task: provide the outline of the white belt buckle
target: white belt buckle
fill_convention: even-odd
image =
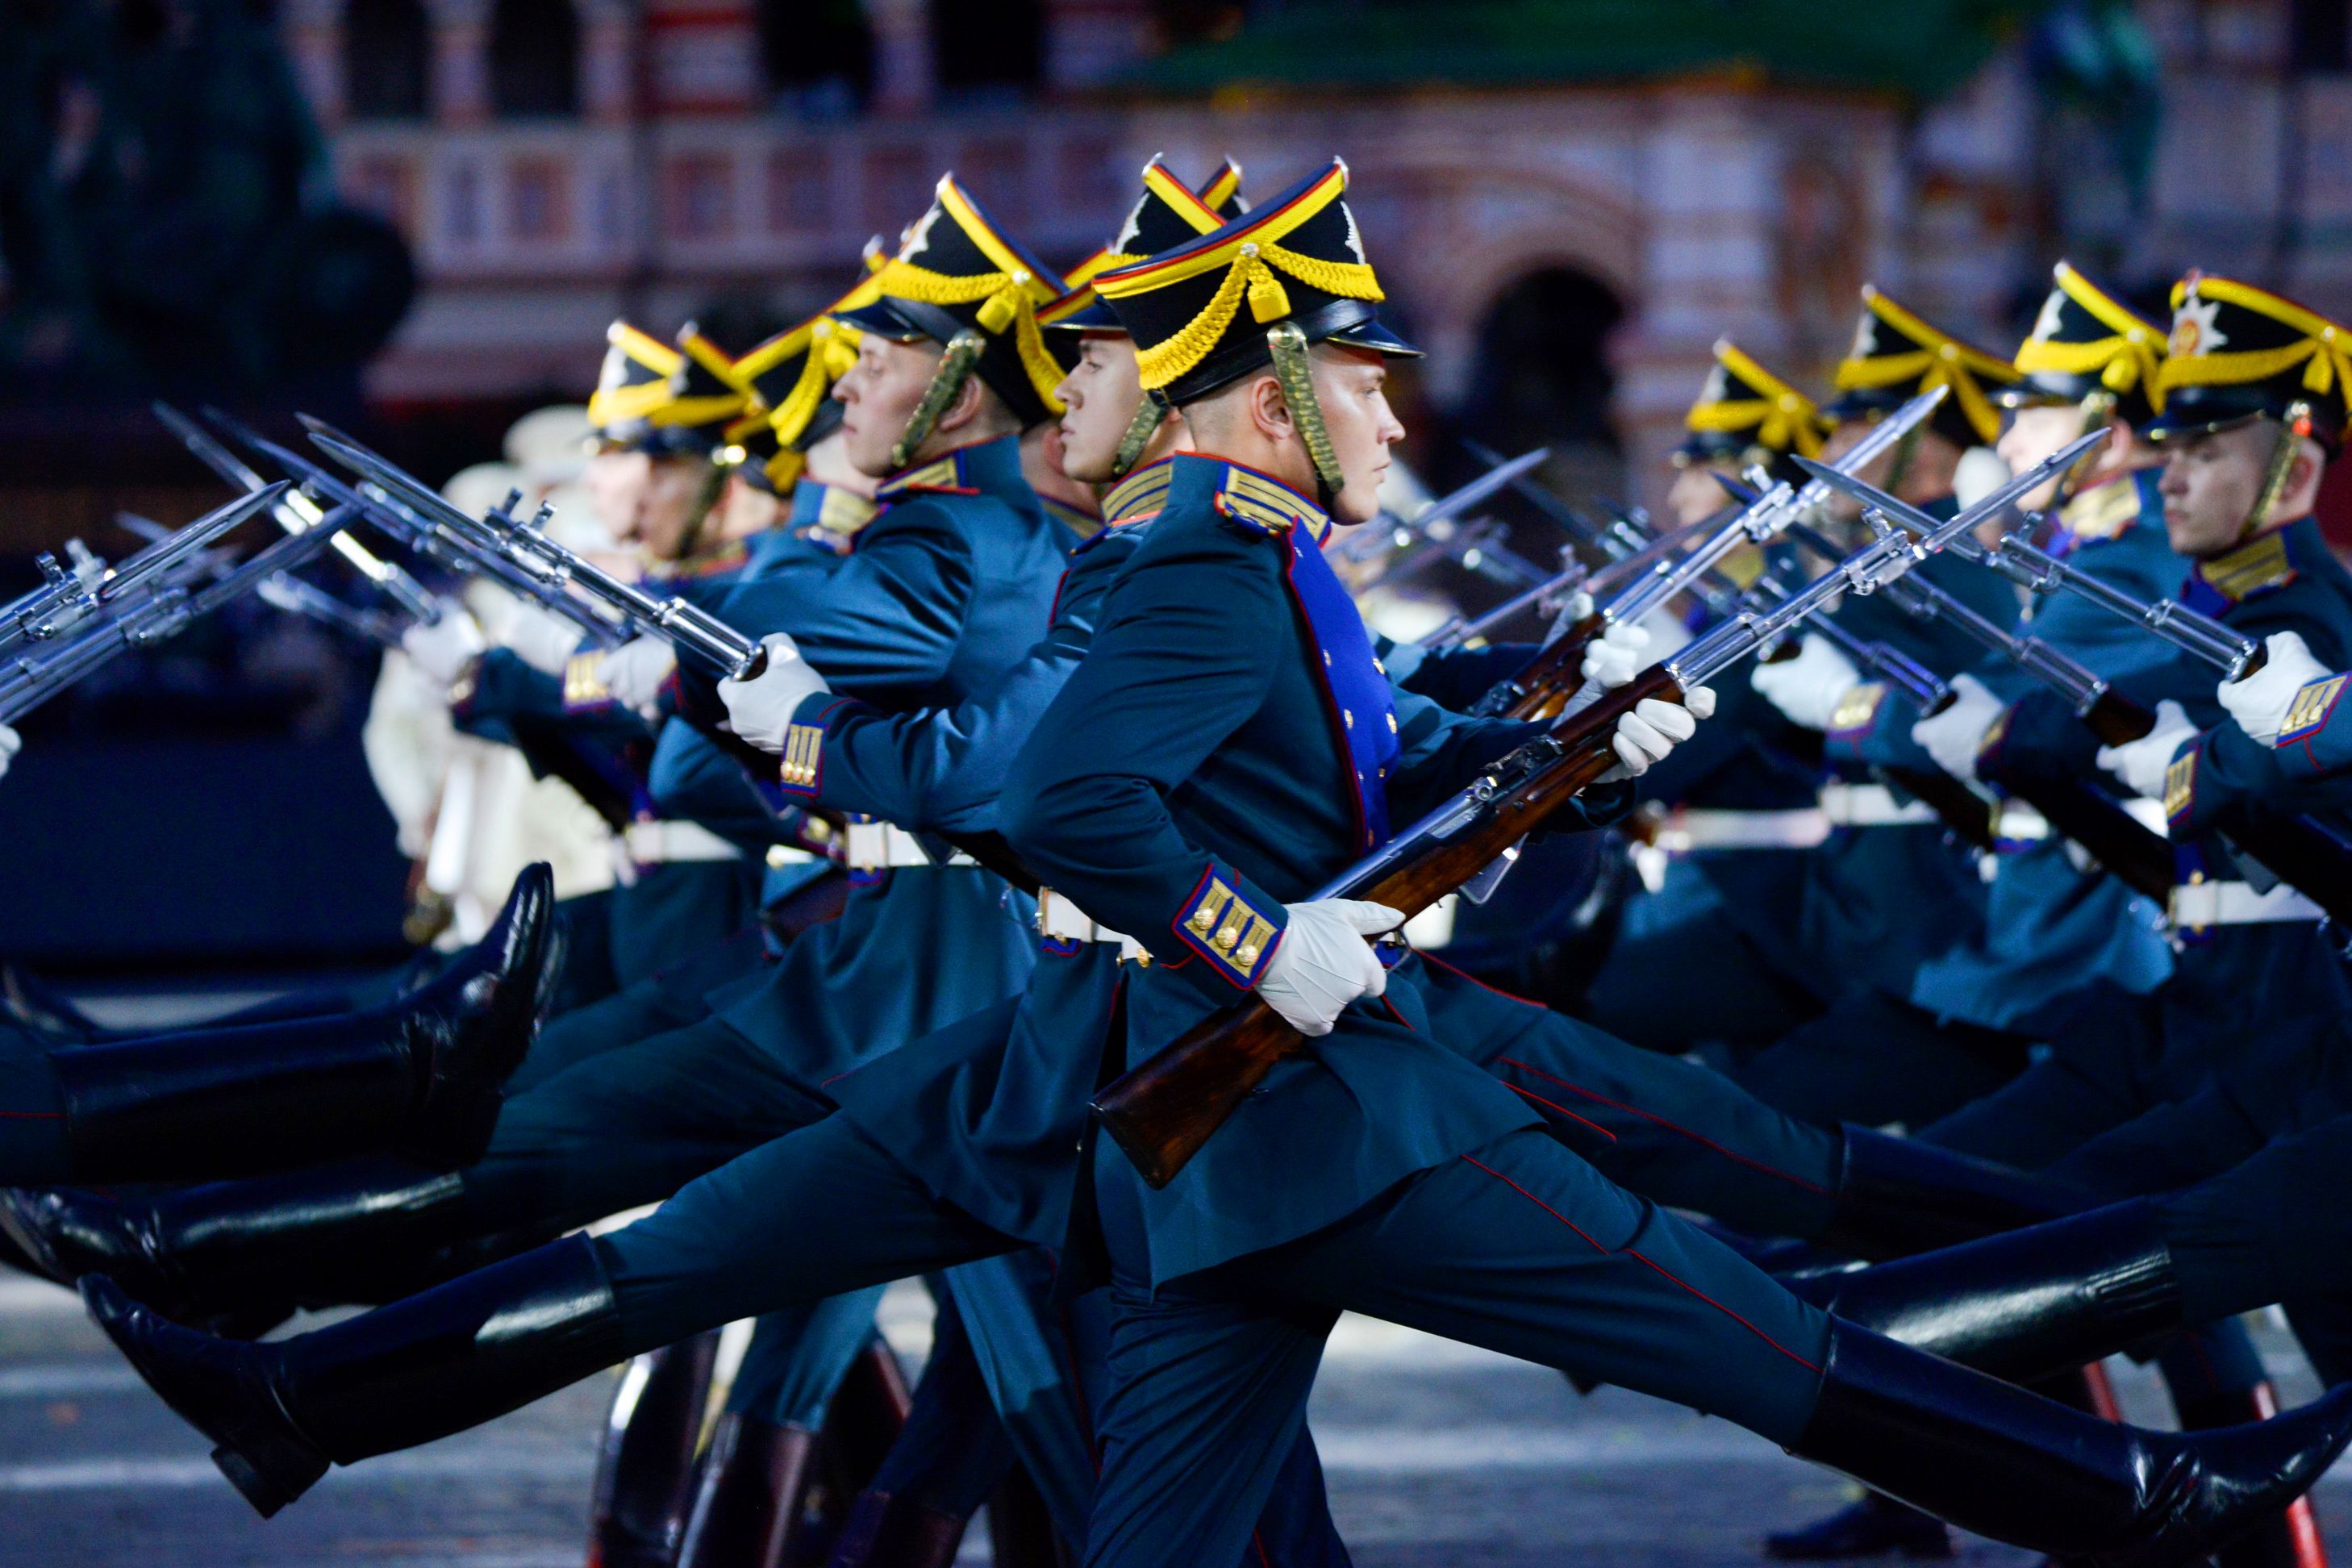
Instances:
[[[2168,914],[2174,926],[2192,929],[2214,926],[2315,921],[2325,919],[2325,911],[2306,896],[2284,883],[2260,893],[2245,881],[2208,881],[2176,885],[2168,902]]]
[[[1150,961],[1149,951],[1134,939],[1098,924],[1071,900],[1049,889],[1041,888],[1037,896],[1036,926],[1041,938],[1091,944],[1117,942],[1120,963],[1132,960],[1147,966]]]

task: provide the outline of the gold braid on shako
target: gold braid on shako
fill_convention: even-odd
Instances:
[[[602,436],[626,426],[643,425],[674,396],[672,383],[684,360],[679,352],[624,321],[614,321],[606,330],[607,349],[601,363],[597,384],[588,402],[588,418],[592,428]]]
[[[1420,353],[1381,323],[1375,307],[1385,298],[1346,203],[1347,167],[1336,161],[1261,206],[1192,241],[1133,266],[1105,270],[1092,281],[1136,343],[1140,384],[1179,407],[1270,362],[1318,477],[1334,493],[1343,483],[1312,384],[1307,349],[1327,340],[1396,357]]]
[[[2055,402],[2104,402],[2137,426],[2162,411],[2165,395],[2161,378],[2168,335],[2165,330],[2146,321],[2064,260],[2053,267],[2053,285],[2030,335],[2012,362],[2024,379],[2003,400],[2017,405],[2039,398]]]
[[[1999,436],[2000,417],[1984,389],[2003,387],[2018,380],[2018,371],[2007,361],[1967,344],[1927,321],[1867,283],[1861,289],[1864,308],[1852,353],[1835,367],[1834,386],[1844,395],[1829,410],[1832,417],[1843,417],[1866,406],[1891,405],[1942,386],[1951,394],[1933,422],[1959,445],[1991,444]],[[1884,341],[1890,332],[1896,342],[1891,346]]]
[[[1104,270],[1133,266],[1217,229],[1241,212],[1239,166],[1228,158],[1198,194],[1175,178],[1156,154],[1141,172],[1142,191],[1112,240],[1070,273],[1071,291],[1039,310],[1038,320],[1045,333],[1127,332],[1114,310],[1099,298],[1091,281]],[[1112,478],[1124,477],[1139,459],[1171,409],[1163,390],[1145,389],[1112,456]]]
[[[1714,365],[1700,395],[1685,416],[1686,438],[1680,449],[1685,458],[1698,461],[1730,457],[1770,465],[1791,455],[1818,458],[1830,426],[1812,400],[1725,337],[1713,345]]]
[[[1062,411],[1052,393],[1066,371],[1043,342],[1036,310],[1066,291],[1063,279],[1011,241],[950,174],[940,178],[931,207],[907,230],[898,252],[883,263],[871,280],[877,297],[862,308],[839,310],[835,317],[860,331],[877,331],[900,342],[929,337],[946,347],[940,365],[893,451],[894,467],[906,468],[971,375],[977,374],[1026,429]]]

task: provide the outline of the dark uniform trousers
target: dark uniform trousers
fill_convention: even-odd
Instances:
[[[1169,1542],[1184,1542],[1187,1560],[1215,1562],[1239,1548],[1298,1430],[1327,1334],[1339,1311],[1350,1310],[1721,1415],[1780,1443],[1796,1439],[1817,1400],[1828,1320],[1689,1225],[1613,1185],[1545,1132],[1528,1128],[1404,1181],[1359,1213],[1300,1240],[1151,1288],[1135,1175],[1106,1144],[1095,1165],[1118,1312],[1110,1353],[1113,1384],[1097,1423],[1106,1458],[1086,1560],[1096,1568],[1171,1562]]]

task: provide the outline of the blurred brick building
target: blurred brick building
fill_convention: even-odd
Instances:
[[[2139,285],[2191,263],[2242,274],[2352,313],[2352,123],[2346,5],[2295,0],[2146,0],[2133,7],[1919,0],[1855,8],[1770,0],[278,0],[285,39],[352,198],[394,217],[412,240],[427,288],[371,384],[386,404],[446,404],[586,387],[605,321],[623,311],[659,331],[722,299],[799,313],[845,286],[866,236],[898,233],[947,168],[1050,258],[1074,260],[1106,238],[1146,157],[1203,172],[1230,153],[1262,194],[1338,152],[1355,170],[1367,242],[1405,320],[1432,351],[1420,388],[1425,408],[1503,447],[1545,438],[1570,448],[1578,476],[1649,491],[1718,331],[1818,377],[1843,346],[1865,277],[2006,350],[2050,260],[2063,251]]]

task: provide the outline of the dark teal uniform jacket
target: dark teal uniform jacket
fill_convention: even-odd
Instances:
[[[749,635],[786,631],[837,693],[885,710],[954,707],[1015,666],[1046,624],[1071,540],[1066,528],[1048,518],[1020,475],[1016,440],[1007,437],[963,449],[884,484],[881,512],[856,535],[851,552],[830,562],[796,558],[774,574],[741,583],[720,602],[719,614]],[[921,866],[856,874],[842,916],[792,944],[777,963],[708,998],[719,1019],[768,1049],[798,1081],[815,1089],[859,1062],[1018,992],[1026,979],[1032,949],[1019,907],[1000,878],[974,867]],[[812,799],[806,786],[785,785],[785,795]]]
[[[2114,879],[2076,868],[2060,839],[2002,848],[1990,883],[1983,931],[1923,963],[1908,999],[1929,1013],[1993,1028],[2026,1030],[2053,1022],[2062,1005],[2102,981],[2136,994],[2161,984],[2172,967],[2152,909]],[[2137,599],[2164,600],[2177,588],[2189,563],[2172,552],[2163,524],[2158,469],[2118,475],[2075,496],[2065,509],[2049,552]],[[2168,646],[2075,595],[2058,594],[2027,604],[2019,631],[2074,658],[2110,682],[2165,661]],[[1874,701],[1868,720],[1830,736],[1829,753],[1884,766],[1934,767],[1933,760],[1909,738],[1917,715],[1899,701]],[[2041,688],[2033,678],[2006,659],[1979,653],[1963,665],[2005,702]],[[1989,570],[1970,566],[1979,578],[1999,582]]]
[[[1147,1059],[1209,1014],[1247,999],[1282,937],[1287,902],[1301,900],[1534,731],[1528,725],[1467,720],[1391,688],[1374,664],[1370,637],[1315,546],[1328,521],[1314,504],[1271,479],[1203,455],[1173,459],[1166,507],[1112,590],[1088,655],[1046,712],[1008,779],[1001,808],[1006,835],[1029,868],[1097,920],[1144,942],[1157,961],[1127,978],[1121,1056],[1128,1066]],[[1537,1121],[1507,1088],[1430,1035],[1422,997],[1409,978],[1395,979],[1387,998],[1351,1005],[1333,1034],[1279,1068],[1167,1190],[1147,1195],[1155,1279],[1168,1279],[1300,1236],[1349,1213],[1394,1182]],[[1580,823],[1622,812],[1631,791],[1607,788],[1568,810]]]

